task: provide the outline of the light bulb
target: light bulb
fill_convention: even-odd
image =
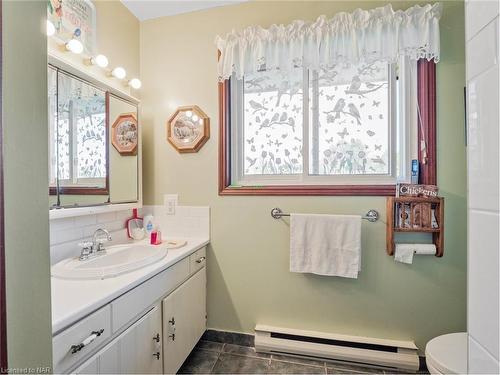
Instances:
[[[46,32],[47,36],[51,36],[54,35],[56,30],[54,24],[49,20],[47,20],[46,25]]]
[[[130,86],[134,89],[140,89],[142,85],[141,81],[135,77],[128,82],[129,86]]]
[[[70,39],[66,44],[66,49],[76,54],[79,54],[83,52],[83,45],[79,40],[75,39]]]
[[[200,118],[198,122],[201,127],[203,124],[203,119]]]
[[[193,115],[192,118],[193,121],[196,122],[198,121],[199,117],[197,115]]]
[[[91,58],[91,60],[90,60],[93,65],[96,65],[102,68],[106,68],[108,65],[108,60],[106,56],[101,54]]]
[[[120,79],[124,79],[126,76],[126,72],[124,68],[121,67],[117,67],[113,69],[111,73],[113,77]]]
[[[192,111],[187,111],[186,114],[187,117],[190,118],[191,118],[193,114]]]

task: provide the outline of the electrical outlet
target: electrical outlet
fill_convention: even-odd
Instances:
[[[173,215],[175,214],[175,210],[178,203],[178,194],[167,194],[165,195],[164,196],[164,205],[166,206],[166,210],[168,215]]]

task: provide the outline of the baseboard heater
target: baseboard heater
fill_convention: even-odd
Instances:
[[[287,354],[311,357],[319,359],[347,362],[354,365],[364,365],[395,369],[402,369],[415,372],[419,369],[418,349],[413,341],[404,341],[354,336],[277,327],[258,324],[255,329],[255,351],[273,354]]]

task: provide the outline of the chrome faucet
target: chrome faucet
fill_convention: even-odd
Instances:
[[[92,242],[87,241],[79,244],[82,248],[81,253],[79,259],[82,260],[86,260],[100,254],[105,254],[105,249],[103,246],[103,241],[111,241],[112,239],[110,234],[107,230],[102,228],[98,228],[93,235]],[[103,240],[103,234],[106,237]]]
[[[105,249],[102,245],[104,241],[101,239],[103,234],[104,235],[106,236],[106,241],[111,241],[112,239],[110,234],[107,230],[102,228],[99,228],[94,232],[92,244],[92,248],[95,253],[106,250]]]

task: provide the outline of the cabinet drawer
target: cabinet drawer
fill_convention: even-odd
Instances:
[[[206,263],[206,247],[203,247],[191,255],[190,256],[190,274],[194,273],[203,267]]]
[[[109,305],[108,305],[62,332],[53,338],[53,365],[55,373],[62,373],[67,371],[79,361],[98,348],[111,334],[111,310]],[[85,343],[78,351],[72,349],[72,347]],[[98,337],[94,332],[102,332]]]
[[[142,313],[156,301],[170,292],[184,281],[189,275],[189,261],[187,257],[169,268],[120,297],[111,303],[112,309],[112,321],[113,333],[117,332],[125,325],[130,322],[136,317]]]

